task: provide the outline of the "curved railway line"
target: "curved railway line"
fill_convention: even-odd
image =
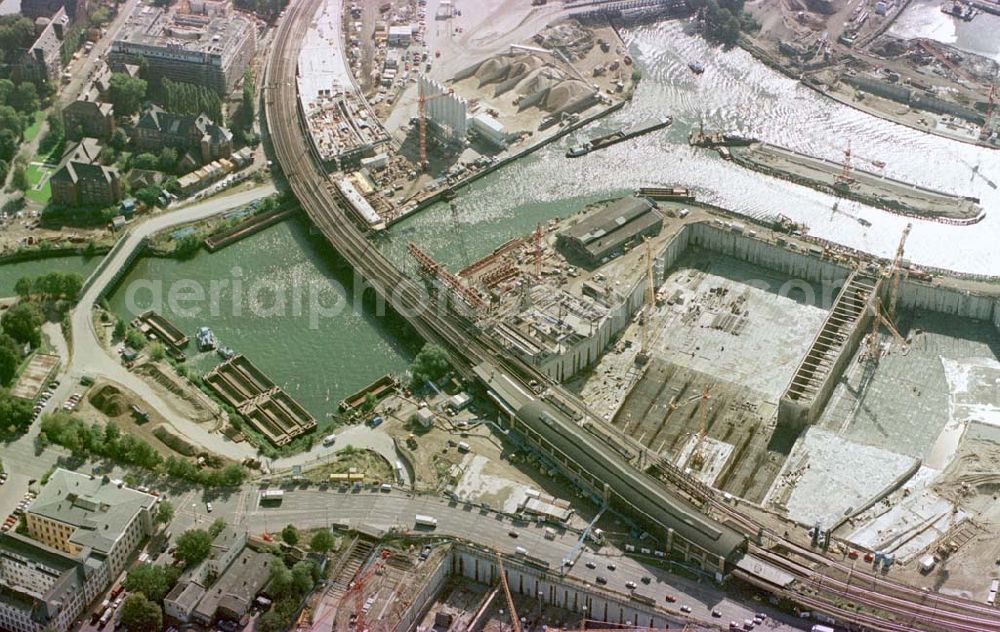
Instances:
[[[264,95],[266,119],[276,158],[292,190],[311,219],[333,247],[390,306],[409,321],[419,335],[450,350],[458,368],[469,378],[475,365],[486,364],[531,392],[529,381],[548,382],[540,374],[477,334],[466,321],[431,299],[421,284],[396,267],[369,241],[340,202],[304,129],[296,87],[297,63],[303,36],[322,0],[298,0],[291,3],[274,39],[278,48],[272,52],[265,72]],[[553,408],[537,404],[518,412],[519,421],[553,444],[578,447],[573,456],[588,461],[574,465],[604,473],[612,492],[637,512],[666,527],[674,528],[682,537],[693,530],[701,543],[731,561],[734,533],[746,549],[749,539],[728,524],[739,524],[748,534],[767,533],[760,525],[720,499],[711,490],[663,460],[657,463],[686,498],[636,469],[616,449]],[[798,557],[857,578],[854,584],[825,576],[815,569],[752,544],[753,553],[793,575],[801,592],[789,590],[783,594],[802,605],[826,611],[870,628],[890,632],[918,629],[952,630],[960,632],[1000,632],[1000,611],[957,597],[923,591],[855,568],[776,536],[770,538]],[[606,427],[579,400],[556,385],[549,385],[566,401],[571,402],[599,428]],[[765,581],[738,569],[735,574],[755,584],[775,589]],[[845,602],[867,605],[887,618],[845,607]],[[639,454],[645,449],[628,437],[619,437]],[[723,516],[724,523],[710,516],[710,512]],[[878,586],[879,592],[864,586]]]

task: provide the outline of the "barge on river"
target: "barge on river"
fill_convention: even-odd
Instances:
[[[673,121],[670,115],[649,120],[627,129],[620,129],[610,133],[593,138],[584,144],[571,147],[566,153],[566,157],[570,158],[583,156],[593,151],[605,148],[623,141],[643,135],[670,126]]]

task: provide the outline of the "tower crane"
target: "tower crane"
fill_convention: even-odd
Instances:
[[[690,461],[693,468],[699,470],[703,467],[705,459],[704,455],[702,451],[704,439],[707,433],[707,425],[708,417],[707,404],[710,397],[710,386],[706,385],[701,393],[698,411],[700,424],[697,441],[691,455]]]
[[[522,632],[519,618],[516,611],[512,595],[509,588],[505,571],[503,565],[502,556],[498,549],[493,550],[497,558],[501,585],[509,609],[511,620],[511,628],[512,632]]]
[[[423,171],[428,167],[426,142],[427,140],[427,129],[426,104],[431,101],[454,94],[454,89],[449,89],[445,92],[427,96],[424,94],[423,83],[418,83],[418,116],[419,138],[419,169]]]
[[[905,348],[907,342],[894,325],[895,311],[897,305],[900,281],[905,272],[902,267],[902,262],[906,241],[912,228],[912,224],[908,223],[902,233],[890,268],[883,278],[890,281],[890,291],[888,308],[884,310],[878,295],[872,297],[872,307],[873,311],[872,330],[869,339],[869,357],[871,361],[877,362],[879,358],[878,341],[879,326],[884,324],[899,344]]]
[[[636,357],[636,364],[643,365],[649,360],[651,351],[650,347],[652,338],[651,321],[655,304],[655,295],[652,250],[649,239],[645,239],[646,286],[644,312],[641,322],[641,339],[640,350]]]
[[[391,551],[383,549],[378,556],[368,567],[361,570],[350,584],[337,607],[337,613],[341,612],[348,600],[353,597],[354,601],[354,629],[358,632],[367,632],[368,628],[365,623],[364,600],[364,587],[371,577],[382,573],[387,559],[391,556]],[[319,632],[315,622],[312,628],[314,632]]]

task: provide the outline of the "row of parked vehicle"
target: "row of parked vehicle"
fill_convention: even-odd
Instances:
[[[12,513],[8,515],[0,529],[1,532],[6,532],[15,527],[19,518],[25,511],[30,504],[35,498],[37,493],[29,490],[25,494]],[[1,473],[0,478],[4,483],[7,479],[7,473]]]

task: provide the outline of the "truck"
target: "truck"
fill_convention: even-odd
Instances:
[[[811,632],[836,632],[833,628],[826,625],[817,624],[812,626]]]
[[[544,530],[544,535],[545,539],[552,540],[556,539],[556,531],[550,527],[546,527]]]
[[[284,491],[280,489],[268,489],[261,492],[260,499],[260,504],[279,504],[283,499]]]
[[[431,516],[426,515],[416,514],[415,517],[415,525],[430,528],[432,529],[436,527],[438,523],[437,519]]]

